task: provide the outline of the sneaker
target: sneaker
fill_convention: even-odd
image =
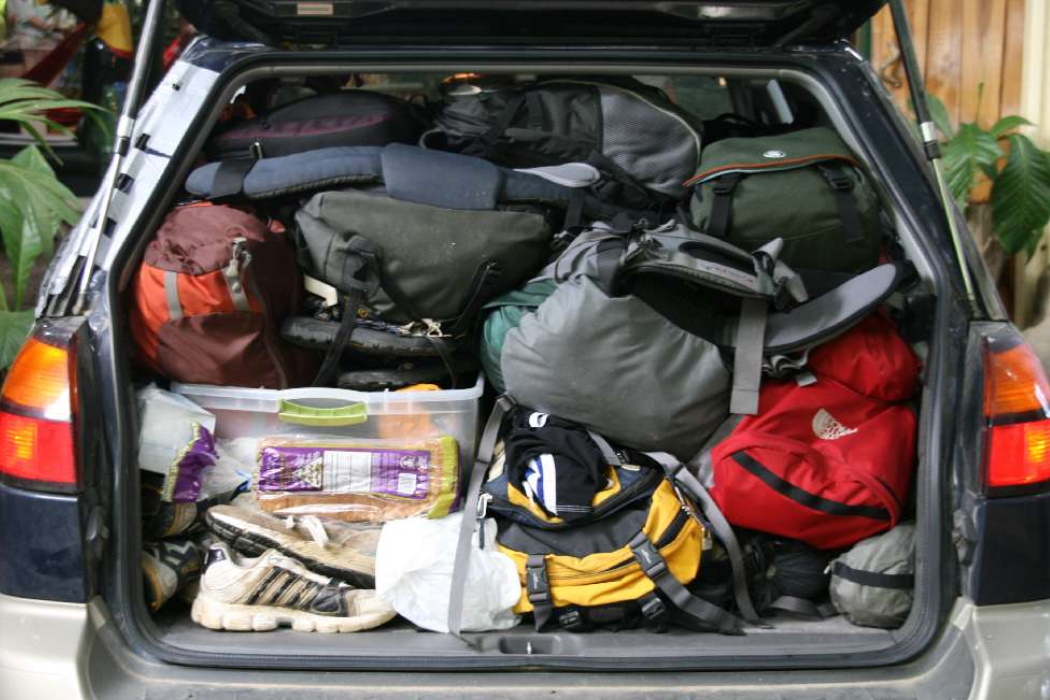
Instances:
[[[169,600],[199,577],[203,555],[203,551],[192,539],[181,538],[144,544],[141,556],[141,565],[143,573],[146,602],[150,610],[155,612]]]
[[[258,558],[240,558],[223,542],[208,549],[204,573],[200,581],[200,591],[192,606],[191,616],[194,621],[209,629],[239,631],[269,631],[283,625],[297,631],[352,632],[374,628],[392,619],[396,614],[392,608],[377,598],[375,591],[356,589],[342,581],[322,576],[309,570],[301,563],[270,549]]]
[[[221,505],[210,508],[205,517],[207,527],[239,552],[249,556],[259,556],[268,550],[274,549],[301,562],[312,571],[322,575],[342,580],[358,588],[370,589],[375,587],[375,552],[379,536],[380,528],[363,528],[338,522],[324,522],[315,515],[284,519],[256,510],[234,505]]]

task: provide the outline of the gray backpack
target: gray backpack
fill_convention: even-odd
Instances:
[[[896,286],[903,272],[894,265],[883,266],[788,314],[767,312],[805,298],[790,270],[776,263],[776,244],[751,254],[674,223],[651,231],[625,233],[606,227],[584,232],[557,259],[523,289],[491,302],[482,335],[481,360],[489,379],[523,405],[572,420],[629,447],[649,451],[667,451],[685,459],[694,455],[729,412],[754,412],[764,356],[803,350],[846,329]],[[723,356],[733,359],[733,373]]]
[[[854,625],[892,629],[901,627],[910,612],[914,595],[915,547],[916,528],[914,523],[902,523],[888,532],[863,540],[831,563],[830,597],[835,608]]]

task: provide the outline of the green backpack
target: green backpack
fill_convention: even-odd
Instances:
[[[858,273],[876,266],[882,244],[878,197],[851,151],[831,128],[819,127],[784,134],[752,138],[729,138],[718,141],[703,149],[699,173],[685,183],[695,188],[690,207],[690,217],[698,229],[746,250],[754,250],[779,237],[785,242],[780,260],[796,269]]]

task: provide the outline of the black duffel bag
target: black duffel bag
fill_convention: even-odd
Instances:
[[[312,96],[281,105],[254,119],[231,125],[210,139],[206,146],[206,154],[213,160],[279,157],[323,148],[345,146],[384,146],[391,143],[416,143],[424,127],[423,111],[409,102],[381,93],[353,89]]]

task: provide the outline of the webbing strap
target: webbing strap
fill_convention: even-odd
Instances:
[[[320,368],[315,376],[312,386],[317,387],[327,386],[337,370],[344,351],[350,341],[357,324],[357,309],[363,299],[363,290],[356,289],[344,296],[342,316],[339,327],[333,339],[326,352]]]
[[[816,603],[800,597],[784,595],[777,598],[769,605],[773,609],[816,619],[826,619],[839,614],[831,603]]]
[[[461,632],[464,597],[464,586],[468,570],[471,542],[476,526],[481,486],[493,456],[495,446],[503,418],[513,404],[509,397],[500,396],[496,401],[482,434],[475,459],[466,475],[468,486],[462,511],[462,520],[452,569],[448,615],[448,627],[450,633],[462,639]]]
[[[172,321],[181,319],[183,316],[183,310],[178,295],[177,282],[179,273],[170,270],[164,272],[164,287],[165,295],[169,316]]]
[[[242,192],[245,177],[258,161],[251,158],[236,158],[222,161],[216,171],[208,199],[217,200],[238,195]]]
[[[526,594],[534,609],[533,613],[535,629],[540,632],[549,622],[553,614],[553,604],[548,577],[545,556],[541,554],[531,554],[527,556],[526,567]]]
[[[702,627],[709,628],[724,634],[742,634],[742,621],[726,611],[690,593],[672,574],[665,560],[653,543],[644,532],[640,532],[630,541],[629,545],[635,558],[640,564],[645,575],[650,578],[659,590],[671,600],[681,613],[691,618]]]
[[[601,240],[597,245],[595,259],[599,286],[607,296],[614,296],[616,283],[622,260],[627,244],[626,238],[620,237],[612,237]]]
[[[758,412],[765,334],[768,308],[768,301],[764,299],[745,298],[741,300],[741,311],[738,323],[734,353],[733,383],[730,404],[730,413],[753,415]]]
[[[914,574],[891,574],[855,569],[840,561],[835,561],[832,565],[832,574],[848,581],[866,586],[904,590],[912,589],[915,585]]]
[[[622,462],[608,441],[604,437],[589,429],[587,431],[588,434],[598,447],[608,465],[621,466]]]
[[[709,221],[706,234],[723,239],[728,235],[731,224],[732,198],[733,191],[743,177],[743,173],[730,173],[715,180],[712,185],[713,198]]]
[[[670,474],[675,483],[682,487],[696,501],[712,529],[729,557],[734,598],[742,617],[750,623],[762,627],[769,627],[767,623],[763,622],[754,607],[747,585],[747,578],[743,552],[731,527],[722,512],[701,482],[690,472],[686,466],[669,454],[663,453],[648,453],[660,462]]]
[[[843,225],[846,243],[859,243],[863,241],[863,233],[860,216],[853,193],[854,187],[853,181],[846,175],[838,164],[824,163],[818,166],[822,175],[833,189],[838,212]]]

